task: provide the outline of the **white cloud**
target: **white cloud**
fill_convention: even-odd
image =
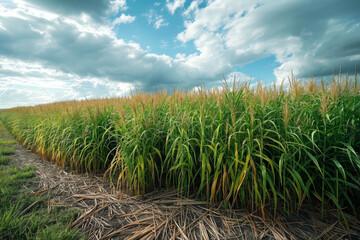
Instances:
[[[52,68],[45,67],[38,63],[28,62],[6,58],[0,58],[0,108],[8,108],[18,106],[23,106],[75,99],[78,100],[86,98],[115,97],[126,95],[134,88],[134,84],[110,81],[105,79],[86,77],[80,77],[74,74],[65,73]]]
[[[128,7],[126,1],[127,0],[112,0],[114,1],[110,1],[110,9],[111,13],[115,14],[119,12],[120,11],[124,11],[128,9]]]
[[[163,26],[167,26],[168,25],[162,17],[163,16],[159,16],[155,21],[154,23],[154,27],[157,29],[158,29]]]
[[[166,6],[171,14],[174,14],[176,10],[176,9],[181,8],[184,6],[186,0],[175,0],[172,2],[169,1],[171,0],[166,0]]]
[[[4,31],[7,31],[5,27],[0,23],[0,29]]]
[[[65,97],[69,99],[74,98],[112,96],[126,92],[130,88],[140,88],[146,91],[155,89],[161,85],[165,88],[184,87],[191,89],[197,84],[216,85],[222,74],[226,76],[234,70],[234,66],[242,66],[268,56],[275,56],[280,66],[275,69],[275,74],[279,80],[288,76],[292,69],[298,77],[306,77],[314,75],[327,75],[342,65],[345,72],[360,62],[360,49],[358,41],[360,37],[360,17],[357,10],[360,6],[360,1],[352,0],[342,3],[336,0],[316,1],[309,4],[308,0],[271,1],[261,0],[256,3],[250,0],[207,0],[204,8],[201,0],[194,0],[183,13],[185,30],[177,35],[177,39],[185,44],[193,43],[197,51],[191,54],[178,53],[175,58],[166,55],[153,54],[150,47],[118,39],[109,20],[110,15],[127,9],[126,1],[92,0],[81,2],[77,5],[71,0],[28,0],[28,2],[18,0],[9,4],[0,4],[0,101],[2,105],[13,106],[21,102],[30,104],[58,100]],[[149,24],[157,28],[168,25],[166,20],[154,10],[150,10],[145,16]],[[121,13],[114,24],[118,24],[134,21],[136,17]],[[184,4],[171,2],[174,12]],[[37,99],[32,99],[30,95],[36,95]]]
[[[163,26],[167,26],[168,24],[169,23],[165,21],[162,15],[158,15],[153,9],[150,9],[149,11],[145,16],[148,22],[148,24],[153,24],[153,26],[157,29],[158,29]]]
[[[113,24],[114,26],[119,24],[132,23],[134,20],[135,22],[136,17],[135,16],[127,15],[123,13],[118,18],[114,19]]]
[[[193,13],[197,13],[198,9],[199,11],[199,6],[202,2],[203,4],[203,0],[193,0],[189,6],[183,13],[184,16],[186,17],[190,17]]]
[[[225,90],[226,86],[230,88],[228,89],[233,89],[234,83],[236,87],[237,86],[241,86],[246,84],[251,86],[251,87],[255,85],[255,83],[253,83],[254,78],[247,75],[241,72],[232,72],[225,75],[224,75],[216,81],[212,82],[209,84],[203,83],[203,85],[198,85],[194,86],[191,90],[192,92],[207,91],[220,91]]]
[[[235,72],[228,73],[225,78],[226,79],[222,79],[222,81],[226,80],[227,83],[231,84],[234,80],[239,83],[244,82],[242,83],[254,80],[254,78],[245,74],[244,73],[235,71]]]
[[[341,65],[351,72],[359,61],[360,49],[358,42],[360,38],[360,18],[357,10],[360,6],[360,2],[353,0],[342,3],[334,0],[324,1],[317,1],[311,4],[307,1],[298,0],[282,1],[272,1],[262,0],[255,2],[248,0],[243,1],[233,0],[216,0],[210,1],[206,7],[199,9],[197,2],[183,14],[193,13],[193,19],[185,21],[185,30],[177,35],[177,39],[184,43],[192,41],[200,53],[188,56],[187,61],[195,65],[205,64],[210,65],[214,64],[211,59],[215,59],[222,66],[219,71],[227,66],[242,66],[246,64],[271,55],[275,56],[280,65],[274,72],[278,79],[281,80],[289,75],[292,69],[298,77],[332,74],[332,69],[337,69]]]
[[[187,62],[187,58],[175,59],[168,56],[150,53],[148,49],[143,49],[138,43],[125,41],[116,37],[116,33],[112,31],[111,26],[106,26],[88,19],[84,12],[77,16],[62,16],[58,14],[35,8],[25,4],[11,9],[6,9],[7,14],[0,14],[0,22],[7,31],[0,31],[0,68],[1,108],[27,104],[32,104],[71,99],[77,99],[90,96],[95,97],[114,96],[125,93],[129,88],[138,88],[146,91],[155,90],[160,86],[164,88],[185,87],[191,87],[199,82],[211,81],[215,73],[207,69]],[[21,91],[26,92],[21,98]],[[29,96],[36,95],[36,99]]]

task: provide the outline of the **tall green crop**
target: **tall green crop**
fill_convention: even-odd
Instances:
[[[194,195],[213,204],[231,208],[245,207],[259,210],[265,215],[264,206],[272,206],[275,211],[280,206],[289,212],[299,211],[304,202],[320,203],[322,212],[325,207],[336,207],[342,216],[344,209],[358,214],[360,191],[360,98],[356,78],[354,82],[334,78],[332,86],[318,85],[311,79],[306,86],[293,78],[290,83],[288,92],[277,87],[269,88],[259,84],[254,90],[245,85],[229,87],[225,85],[224,90],[189,92],[174,91],[171,95],[162,90],[156,94],[137,93],[130,98],[96,100],[80,102],[67,102],[8,110],[0,114],[1,120],[17,139],[26,146],[60,165],[80,171],[99,172],[105,173],[118,187],[134,194],[142,194],[157,188],[177,188],[179,193],[184,196]]]

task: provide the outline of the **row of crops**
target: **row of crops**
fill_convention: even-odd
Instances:
[[[171,93],[164,91],[146,94],[139,92],[128,98],[104,99],[76,102],[66,102],[12,109],[1,113],[0,118],[13,135],[28,148],[32,149],[52,161],[78,171],[103,173],[121,189],[139,195],[160,188],[177,188],[182,196],[194,196],[214,204],[232,208],[264,209],[265,205],[275,211],[280,207],[290,213],[299,210],[304,203],[319,204],[320,208],[333,207],[355,213],[359,212],[360,186],[360,96],[357,83],[348,79],[335,79],[330,86],[318,85],[312,80],[305,84],[293,79],[285,92],[279,87],[267,87],[260,84],[253,88],[246,84],[207,91],[189,92],[175,91]]]

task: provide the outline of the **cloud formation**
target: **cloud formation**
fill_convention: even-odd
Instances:
[[[157,12],[152,9],[157,3],[137,14],[129,11],[130,1],[122,0],[107,1],[103,0],[52,0],[11,0],[0,3],[0,101],[4,103],[14,99],[11,106],[69,99],[88,97],[116,96],[127,92],[131,88],[139,88],[148,92],[159,87],[168,88],[180,87],[192,89],[196,85],[204,83],[209,85],[216,84],[221,77],[236,72],[236,68],[273,55],[280,66],[273,69],[278,81],[288,77],[292,70],[297,77],[322,76],[330,75],[341,66],[345,72],[353,73],[356,64],[360,65],[360,17],[358,13],[360,2],[356,0],[339,1],[333,0],[312,1],[308,0],[262,0],[255,2],[251,0],[214,0],[210,1],[194,0],[186,6],[184,0],[167,1],[163,9]],[[184,53],[175,52],[175,58],[164,54],[155,54],[137,42],[124,40],[119,33],[115,32],[117,28],[126,27],[125,23],[137,24],[141,21],[152,25],[152,34],[168,31],[181,43],[194,46],[196,51]],[[164,51],[170,49],[174,39],[164,37],[158,47]],[[172,17],[184,21],[174,24]],[[246,77],[244,74],[237,72],[237,76]]]
[[[126,0],[50,0],[52,1],[46,0],[27,0],[27,2],[33,4],[32,7],[39,7],[60,15],[67,16],[71,15],[73,16],[77,16],[83,13],[85,13],[97,20],[104,17],[108,14],[115,14],[121,10],[123,11],[127,9],[127,5]]]
[[[52,68],[45,68],[40,64],[4,58],[0,58],[0,109],[15,106],[20,106],[76,99],[85,99],[107,97],[112,96],[114,97],[126,95],[132,89],[134,89],[134,85],[130,83],[125,83],[89,77],[81,77],[75,74],[65,73]],[[9,101],[12,104],[9,106]]]
[[[280,80],[287,77],[292,70],[299,77],[306,77],[326,75],[331,75],[334,68],[338,69],[340,65],[351,73],[355,68],[355,64],[360,62],[360,16],[357,11],[360,7],[360,1],[352,0],[344,2],[334,0],[324,1],[295,0],[285,1],[258,1],[216,0],[211,2],[204,8],[198,10],[197,3],[190,7],[186,12],[195,11],[194,18],[185,22],[186,29],[176,37],[184,43],[193,41],[200,54],[188,57],[189,62],[203,62],[210,58],[218,58],[224,64],[243,66],[259,59],[274,55],[280,66],[274,70],[276,77]]]
[[[120,16],[113,21],[113,25],[123,24],[130,23],[134,21],[135,21],[136,17],[135,16],[127,15],[123,13]]]
[[[106,86],[113,86],[109,82],[122,86],[126,86],[126,92],[131,88],[138,88],[146,91],[155,90],[159,87],[169,88],[189,86],[193,86],[196,82],[210,80],[208,72],[198,66],[190,65],[180,59],[175,59],[165,55],[159,55],[151,53],[141,48],[139,44],[116,38],[111,26],[102,25],[86,18],[80,18],[74,19],[39,9],[35,9],[27,5],[19,5],[12,8],[0,8],[0,22],[2,27],[0,31],[0,56],[2,60],[0,64],[0,81],[7,84],[2,84],[1,96],[5,98],[13,90],[16,97],[16,92],[25,96],[29,96],[39,90],[39,86],[47,82],[52,86],[56,86],[54,82],[68,83],[66,82],[79,83],[83,79],[87,82],[95,82],[108,92],[106,96],[112,96],[117,95]],[[44,101],[34,98],[32,102],[56,101],[64,97],[73,98],[81,98],[83,93],[89,90],[88,96],[98,97],[103,95],[99,94],[100,90],[89,84],[81,85],[84,89],[76,88],[70,84],[53,88],[51,95],[47,90],[37,92],[37,96],[44,95]],[[62,91],[67,92],[68,87],[71,94],[57,94]],[[36,63],[35,67],[29,63]],[[21,101],[24,105],[26,101]]]
[[[183,13],[184,16],[186,17],[190,17],[192,13],[197,12],[199,10],[199,6],[202,2],[203,4],[203,0],[193,0],[186,10]]]
[[[150,9],[148,13],[145,14],[145,16],[147,20],[148,24],[153,24],[154,28],[159,29],[161,27],[170,25],[169,24],[169,23],[165,21],[162,15],[157,14],[155,10],[151,9]]]
[[[171,14],[174,14],[175,12],[178,8],[182,8],[184,5],[186,0],[175,0],[171,2],[170,0],[166,0],[166,6]]]

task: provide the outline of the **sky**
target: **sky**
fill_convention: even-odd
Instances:
[[[235,75],[238,80],[261,81],[267,83],[280,82],[290,76],[292,71],[297,78],[305,80],[309,77],[329,76],[339,71],[340,65],[344,73],[354,74],[356,64],[360,65],[360,0],[354,0],[198,0],[167,0],[161,1],[135,0],[0,0],[0,109],[18,106],[26,106],[65,100],[127,96],[132,90],[153,91],[160,89],[192,89],[197,86],[216,87],[225,79],[232,79]]]

